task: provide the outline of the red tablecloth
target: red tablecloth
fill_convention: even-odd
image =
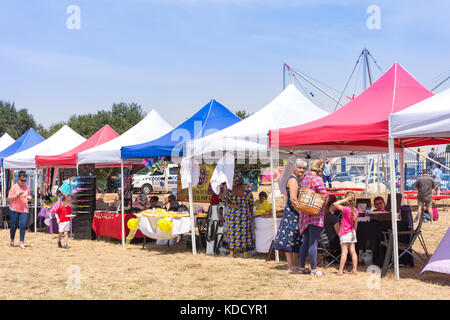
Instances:
[[[341,187],[337,188],[337,187],[335,188],[326,188],[326,190],[331,192],[338,191],[351,191],[362,192],[366,190],[363,188],[351,188]]]
[[[450,199],[450,195],[434,195],[433,194],[432,199],[435,200]],[[405,196],[404,199],[411,200],[417,200],[417,195],[412,195],[408,196]]]
[[[328,195],[340,196],[344,196],[347,194],[344,192],[329,192]]]
[[[92,224],[92,228],[98,236],[107,236],[122,240],[121,218],[121,214],[117,213],[101,211],[95,211]],[[125,224],[125,238],[130,231],[127,225],[128,220],[132,218],[136,218],[135,214],[125,214],[124,220]],[[136,233],[135,238],[146,238],[139,230]]]

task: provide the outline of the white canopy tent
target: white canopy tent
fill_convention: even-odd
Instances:
[[[34,202],[34,221],[37,221],[37,170],[35,160],[36,155],[57,155],[72,149],[87,140],[66,125],[65,125],[46,140],[30,148],[18,153],[4,159],[3,165],[5,169],[35,169],[34,190],[35,197]],[[37,223],[35,223],[34,231],[36,232]]]
[[[79,153],[78,156],[78,160],[79,164],[93,163],[99,166],[111,166],[121,164],[121,147],[124,146],[142,143],[158,138],[172,130],[174,128],[164,120],[156,110],[152,110],[147,116],[134,126],[120,136],[101,145]],[[131,160],[124,160],[128,163],[132,163]]]
[[[450,137],[450,88],[444,91],[418,103],[408,108],[395,113],[391,114],[389,119],[390,131],[391,137],[396,138],[421,137],[427,138],[440,137]],[[425,144],[433,144],[428,142]]]
[[[122,194],[121,199],[122,229],[122,244],[125,245],[124,212],[124,200],[123,193],[124,183],[123,179],[124,173],[124,161],[128,164],[141,163],[134,159],[121,159],[121,147],[131,145],[142,143],[156,139],[166,134],[174,129],[174,128],[163,119],[157,111],[152,109],[147,116],[127,131],[118,137],[103,144],[85,151],[78,153],[78,164],[94,163],[97,166],[105,167],[121,165],[121,192]]]
[[[8,133],[3,133],[5,134],[1,137],[0,138],[0,151],[2,151],[8,147],[13,143],[16,141],[11,137],[10,137]]]
[[[390,114],[389,119],[389,147],[390,155],[389,159],[392,177],[394,165],[394,145],[400,144],[404,148],[409,147],[411,151],[416,152],[410,147],[450,143],[450,88],[444,91],[419,102],[403,110]],[[395,207],[396,203],[396,197],[392,197],[392,206]],[[395,190],[395,184],[391,180],[391,190]],[[449,170],[445,165],[441,164],[441,166]],[[436,162],[435,160],[425,157],[431,161]],[[401,166],[403,169],[403,161],[401,161]],[[423,154],[417,153],[421,156]]]
[[[196,157],[201,155],[204,158],[221,158],[225,152],[236,152],[238,157],[240,153],[248,153],[246,157],[254,155],[259,158],[258,152],[262,152],[266,154],[269,150],[268,145],[268,131],[275,128],[292,126],[300,123],[304,123],[312,121],[327,115],[328,113],[315,105],[307,98],[300,93],[292,83],[266,106],[247,118],[231,126],[202,138],[187,142],[187,149],[190,156]]]
[[[269,148],[268,133],[271,129],[291,126],[309,122],[326,116],[329,113],[321,109],[314,104],[297,90],[295,86],[291,84],[266,106],[247,118],[231,126],[205,137],[187,142],[186,157],[194,158],[200,162],[203,160],[219,160],[227,154],[232,154],[238,159],[265,160],[270,163],[271,171],[272,201],[272,210],[274,222],[274,229],[275,235],[277,230],[275,204],[275,195],[273,183],[273,164],[274,156]],[[323,155],[328,153],[325,151],[301,151],[295,150],[295,152],[283,151],[282,157],[286,158],[293,153],[307,157]],[[189,195],[190,207],[193,207],[192,198],[192,188],[189,186]],[[349,155],[349,151],[339,151],[334,153],[335,156],[342,155]],[[278,252],[276,252],[276,258],[278,261]]]
[[[35,160],[35,155],[56,155],[68,151],[87,140],[66,125],[65,125],[55,133],[52,136],[38,144],[30,148],[18,153],[4,159],[4,168],[9,169],[36,169]]]

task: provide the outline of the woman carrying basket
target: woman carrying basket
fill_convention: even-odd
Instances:
[[[299,227],[300,233],[303,237],[303,241],[300,250],[300,267],[297,273],[306,274],[310,273],[313,275],[322,276],[326,274],[317,269],[317,250],[321,232],[324,225],[324,218],[325,206],[324,204],[318,215],[314,215],[301,211],[299,213]],[[320,159],[316,159],[311,162],[310,172],[307,173],[303,179],[301,185],[302,188],[309,188],[314,192],[325,196],[325,204],[328,199],[328,195],[321,176],[324,164],[324,161]],[[309,256],[311,266],[311,270],[305,268],[306,256]]]

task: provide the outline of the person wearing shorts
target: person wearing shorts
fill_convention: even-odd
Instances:
[[[435,181],[428,175],[428,170],[424,169],[421,177],[417,179],[414,186],[418,190],[418,194],[417,198],[418,202],[418,210],[417,215],[414,220],[417,221],[421,219],[424,211],[430,212],[431,208],[430,204],[431,204],[433,193],[433,189],[435,189],[436,185]]]
[[[58,247],[61,248],[69,249],[68,242],[68,235],[70,228],[70,218],[67,216],[71,215],[70,198],[68,197],[63,197],[63,200],[62,198],[63,204],[55,211],[58,224],[58,232],[59,230],[58,239]],[[63,247],[61,243],[62,236],[64,233],[64,239],[65,243]]]
[[[358,260],[356,252],[355,245],[357,242],[356,232],[358,219],[359,214],[356,208],[356,198],[354,192],[349,191],[351,192],[347,192],[345,198],[334,203],[333,206],[337,209],[342,211],[341,225],[339,234],[342,254],[341,253],[340,265],[338,275],[343,275],[344,269],[347,259],[349,251],[352,258],[352,266],[353,266],[351,274],[357,274],[357,266]]]

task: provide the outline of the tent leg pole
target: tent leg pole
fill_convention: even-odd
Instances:
[[[403,206],[404,202],[404,169],[405,171],[404,162],[404,149],[402,148],[400,152],[400,190],[402,197],[401,203]]]
[[[398,247],[398,243],[397,220],[397,209],[395,175],[395,152],[394,139],[389,137],[389,154],[390,168],[390,172],[391,180],[390,178],[391,200],[391,213],[392,227],[393,235],[392,233],[393,241],[393,254],[395,274],[396,279],[399,279],[399,266]]]
[[[38,180],[37,182],[38,177],[37,170],[38,170],[36,166],[35,170],[34,189],[34,231],[36,234],[37,230],[37,188]]]
[[[125,245],[125,233],[124,214],[124,170],[123,159],[121,159],[121,223],[122,241],[122,245]]]
[[[6,172],[5,168],[1,168],[3,169],[3,186],[2,191],[3,195],[2,204],[4,206],[6,206]]]
[[[189,186],[188,190],[189,196],[189,206],[191,225],[191,236],[192,250],[192,254],[195,255],[196,255],[196,242],[195,223],[194,216],[193,203],[193,199],[192,184],[193,183],[189,182]]]
[[[273,158],[273,151],[271,147],[270,150],[270,159],[271,181],[272,201],[272,209],[273,221],[274,231],[274,235],[273,239],[275,239],[277,232],[277,224],[276,213],[275,202],[274,183],[273,179],[274,181],[273,175],[274,177]],[[278,250],[275,250],[275,261],[279,262],[279,254]]]
[[[369,171],[369,159],[370,158],[366,157],[366,168],[365,185],[365,198],[369,197],[368,196],[368,187]]]

